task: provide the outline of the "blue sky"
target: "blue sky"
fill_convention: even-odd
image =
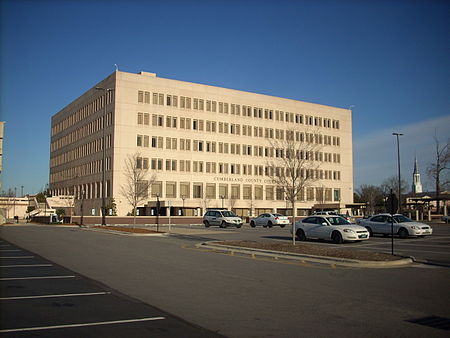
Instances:
[[[450,136],[450,1],[419,1],[325,1],[187,1],[41,1],[1,0],[1,63],[0,120],[6,121],[2,177],[4,190],[24,185],[24,193],[36,193],[48,182],[50,117],[114,70],[117,63],[120,70],[132,72],[149,71],[164,77],[260,93],[347,108],[353,104],[354,176],[355,189],[362,184],[380,184],[385,179],[396,174],[396,144],[391,132],[401,132],[402,176],[410,182],[415,152],[418,157],[425,188],[433,190],[425,174],[425,168],[433,158],[433,138],[436,128],[439,139],[444,143]]]

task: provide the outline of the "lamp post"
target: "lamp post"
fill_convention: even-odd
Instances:
[[[17,189],[15,186],[14,191],[14,202],[13,206],[14,204],[13,213],[13,218],[15,218],[16,214],[16,199],[17,193]]]
[[[160,204],[159,197],[159,193],[156,193],[157,201],[156,205],[157,221],[157,232],[159,232],[159,214]]]
[[[108,95],[113,89],[111,88],[95,87],[96,90],[102,90],[104,93],[104,108],[102,128],[102,147],[103,151],[102,166],[102,225],[106,225],[106,144],[105,137],[106,121],[107,109]]]
[[[222,210],[224,207],[224,200],[225,196],[224,195],[220,195],[220,197],[222,201]]]
[[[181,194],[182,204],[182,214],[184,217],[185,212],[184,214],[185,200],[186,196],[183,194],[182,196]]]
[[[85,195],[84,184],[82,185],[81,198],[81,203],[80,207],[81,215],[81,221],[80,219],[81,226],[85,225],[83,223],[83,202]]]
[[[400,154],[399,141],[399,137],[404,135],[401,133],[392,133],[392,135],[396,136],[397,141],[398,169],[398,212],[401,213],[402,213],[401,199],[401,178],[400,159]]]

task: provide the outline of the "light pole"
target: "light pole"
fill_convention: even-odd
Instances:
[[[22,184],[21,189],[21,197],[25,196],[23,194],[23,190],[24,186]]]
[[[399,137],[404,135],[401,133],[392,133],[392,135],[396,136],[397,141],[398,169],[398,205],[399,213],[402,213],[401,200],[401,178],[400,159],[400,154],[399,141]]]
[[[15,208],[16,210],[16,199],[17,193],[17,189],[15,186],[14,191],[14,202],[13,215],[14,219],[16,215]]]
[[[157,219],[157,232],[159,232],[159,214],[160,204],[159,197],[159,193],[156,193],[157,201],[156,205]]]
[[[81,215],[81,221],[80,219],[81,226],[85,225],[83,223],[83,213],[84,215],[83,208],[83,202],[85,195],[84,185],[83,183],[81,190],[82,188],[81,193],[81,203],[80,207]]]
[[[104,108],[102,128],[102,146],[103,150],[102,169],[102,225],[106,225],[106,142],[105,137],[106,121],[107,109],[108,95],[113,89],[111,88],[95,87],[96,90],[102,90],[104,93]]]
[[[220,195],[220,197],[222,201],[222,210],[224,207],[224,200],[225,196],[224,195]]]
[[[182,214],[184,217],[185,212],[184,214],[185,200],[186,196],[185,195],[181,195],[182,203]]]

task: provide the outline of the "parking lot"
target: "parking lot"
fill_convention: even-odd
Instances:
[[[104,337],[186,337],[217,336],[215,332],[231,337],[292,337],[296,336],[345,337],[447,337],[449,332],[439,327],[416,323],[437,317],[446,324],[450,322],[448,282],[450,270],[446,267],[420,264],[414,264],[399,268],[370,269],[323,266],[312,264],[293,264],[273,259],[264,259],[216,253],[195,249],[196,243],[212,240],[233,240],[237,239],[291,241],[289,228],[252,228],[246,225],[239,229],[214,227],[206,228],[200,225],[184,226],[172,225],[172,235],[155,237],[122,235],[76,227],[29,225],[8,225],[2,228],[1,257],[1,336],[10,337]],[[435,235],[428,238],[396,239],[396,243],[428,245],[418,247],[423,255],[438,254],[434,239],[445,241],[443,260],[447,259],[448,235],[447,226],[435,225]],[[319,245],[364,249],[372,246],[374,250],[388,250],[389,238],[375,237],[366,242],[337,245],[330,242],[310,241]],[[368,322],[367,313],[376,313]],[[419,293],[428,286],[426,293]]]
[[[430,223],[433,229],[433,233],[431,236],[419,237],[412,237],[405,239],[401,239],[397,236],[394,236],[394,255],[411,256],[418,262],[435,265],[450,267],[450,225],[442,223]],[[200,237],[200,233],[196,233],[194,229],[205,229],[201,226],[193,227],[192,232],[194,235],[191,240],[205,241],[210,240],[265,240],[292,241],[292,237],[290,233],[290,225],[283,228],[278,227],[268,228],[258,227],[252,228],[246,223],[242,228],[238,229],[233,227],[228,228],[210,227]],[[308,240],[308,242],[329,247],[344,248],[352,248],[356,250],[366,250],[387,253],[391,253],[391,237],[384,237],[380,235],[375,235],[368,240],[356,243],[352,242],[341,244],[333,244],[332,242],[315,240]],[[177,232],[177,226],[172,226],[173,231]]]
[[[1,310],[0,333],[1,337],[61,337],[63,329],[64,337],[213,337],[218,335],[185,322],[144,303],[121,294],[103,285],[55,264],[33,253],[2,240],[0,244],[1,291],[0,306]]]

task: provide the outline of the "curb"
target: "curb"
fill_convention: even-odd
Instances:
[[[414,260],[412,257],[403,258],[393,261],[365,261],[349,259],[337,258],[322,256],[309,255],[276,251],[250,248],[219,244],[214,241],[201,243],[196,245],[197,248],[205,248],[214,250],[218,250],[231,253],[232,254],[236,253],[247,254],[253,256],[257,255],[267,257],[272,257],[276,259],[284,259],[305,262],[310,262],[335,266],[354,267],[374,268],[397,267],[413,264]]]
[[[92,228],[81,228],[81,230],[98,232],[118,235],[131,236],[135,236],[154,237],[163,237],[167,236],[167,233],[134,233],[121,231],[113,230],[98,229]]]

